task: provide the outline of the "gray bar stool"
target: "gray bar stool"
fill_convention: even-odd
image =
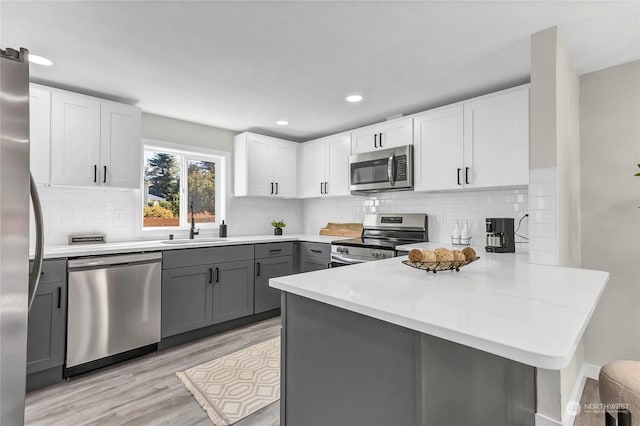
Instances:
[[[616,416],[617,418],[617,426],[640,426],[640,361],[626,360],[616,360],[605,365],[601,370],[599,376],[599,386],[600,400],[606,407],[605,422],[605,426],[616,426]]]

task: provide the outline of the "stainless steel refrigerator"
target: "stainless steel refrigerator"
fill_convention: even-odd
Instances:
[[[28,309],[35,295],[42,263],[42,215],[35,186],[29,172],[29,72],[28,53],[26,49],[14,50],[8,48],[0,51],[0,425],[20,425],[24,423],[24,416]],[[29,198],[31,192],[36,222],[36,253],[31,277],[29,273],[29,223],[30,217]]]

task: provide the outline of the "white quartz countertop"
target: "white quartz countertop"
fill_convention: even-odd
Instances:
[[[344,238],[337,236],[325,236],[314,234],[293,234],[284,236],[266,235],[255,235],[230,237],[214,241],[204,241],[208,237],[197,237],[191,242],[183,244],[169,244],[163,243],[159,240],[118,242],[101,244],[64,245],[54,246],[45,246],[44,255],[45,259],[100,255],[152,251],[160,251],[180,249],[251,244],[294,241],[302,241],[326,243]],[[29,256],[33,259],[34,255],[32,251]]]
[[[568,365],[608,281],[609,273],[600,271],[529,264],[527,253],[509,254],[486,253],[483,248],[474,247],[481,259],[457,271],[443,271],[435,274],[412,268],[401,263],[407,256],[271,279],[270,285],[278,289],[332,305],[540,368],[560,370]],[[444,244],[426,243],[398,247],[400,251],[414,248],[435,248]]]

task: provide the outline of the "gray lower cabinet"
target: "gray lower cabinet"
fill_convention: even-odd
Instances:
[[[213,319],[213,265],[200,265],[187,267],[164,270],[162,278],[162,297],[161,322],[162,338],[193,330],[210,325]]]
[[[27,392],[62,381],[65,356],[66,328],[67,296],[67,276],[66,259],[44,261],[38,287],[35,294],[34,300],[28,315],[27,343],[26,388]],[[33,262],[30,262],[30,268],[33,269]]]
[[[300,261],[299,268],[300,272],[308,272],[325,269],[329,267],[331,261],[330,258],[330,244],[323,243],[303,242],[300,245]]]
[[[66,282],[39,284],[28,318],[27,359],[27,375],[65,364],[64,363],[66,319]]]
[[[252,260],[244,260],[242,261],[220,263],[214,265],[213,306],[213,319],[212,323],[216,324],[253,314],[254,285],[253,287],[254,264]]]
[[[162,339],[253,314],[254,282],[253,245],[240,245],[236,246],[172,250],[163,252],[162,301]]]
[[[293,272],[293,260],[292,256],[279,256],[279,257],[256,259],[255,266],[255,274],[254,313],[260,313],[275,309],[280,308],[281,298],[281,292],[277,289],[269,287],[269,279],[282,276],[291,275]]]

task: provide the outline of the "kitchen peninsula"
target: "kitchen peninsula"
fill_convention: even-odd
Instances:
[[[283,291],[283,303],[281,425],[367,424],[372,425],[534,425],[536,410],[536,368],[559,370],[568,366],[610,276],[605,272],[529,264],[526,254],[490,254],[477,247],[480,259],[459,271],[428,273],[402,264],[403,257],[272,279],[270,285]],[[407,245],[397,249],[436,248],[433,243]]]

